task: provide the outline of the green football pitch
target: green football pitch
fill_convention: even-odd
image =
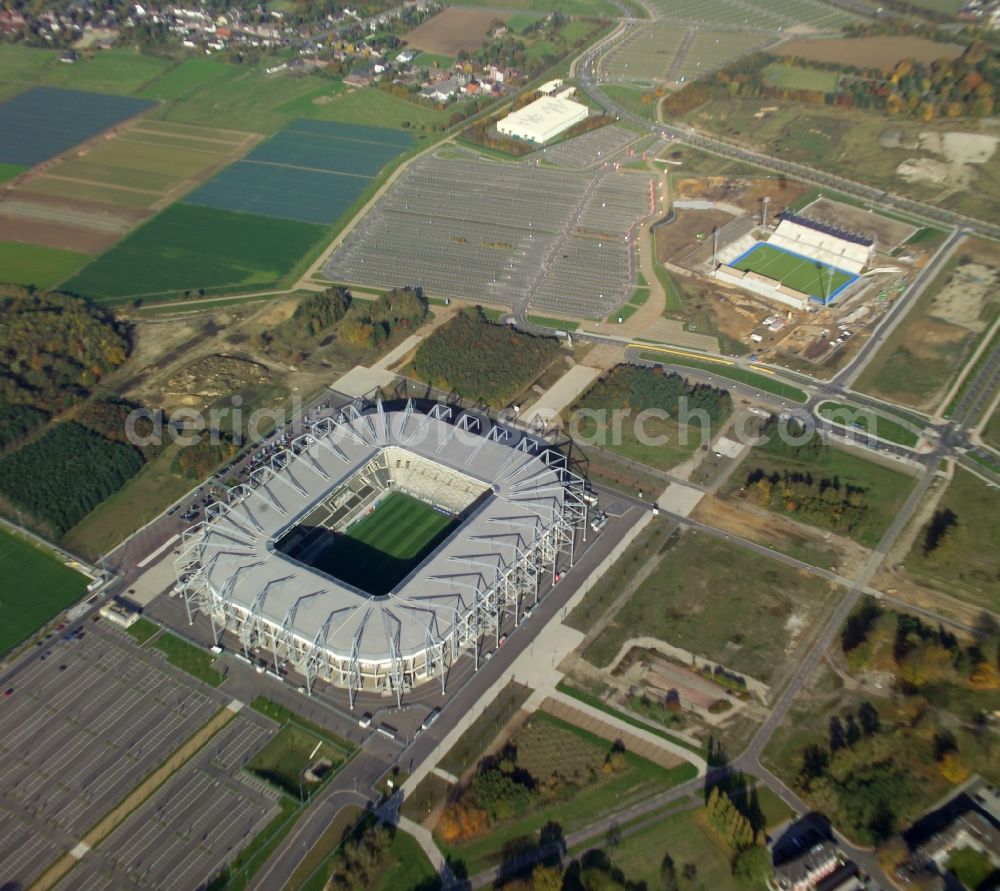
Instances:
[[[825,301],[844,285],[853,280],[854,276],[818,261],[799,256],[763,243],[753,248],[732,264],[735,269],[752,271],[779,281],[791,288]]]
[[[403,493],[392,492],[373,512],[354,524],[342,535],[338,535],[332,545],[324,551],[314,565],[337,578],[374,595],[387,594],[432,550],[446,538],[457,524],[456,520],[441,513],[417,499]]]
[[[20,538],[0,530],[0,641],[0,655],[4,654],[31,635],[63,609],[76,602],[85,595],[88,579],[66,566],[53,556]]]

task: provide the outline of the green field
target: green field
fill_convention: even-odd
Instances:
[[[858,406],[843,403],[825,402],[818,407],[820,416],[834,421],[846,427],[853,427],[883,439],[909,447],[917,446],[918,435],[907,426]]]
[[[1000,611],[1000,554],[995,545],[995,521],[1000,512],[1000,494],[972,473],[956,467],[954,477],[936,509],[953,511],[958,521],[948,533],[944,544],[935,552],[924,554],[926,527],[918,535],[903,565],[912,576],[931,587],[944,591],[967,602],[996,612]]]
[[[345,534],[337,536],[314,563],[320,569],[373,595],[387,594],[439,544],[447,537],[456,524],[454,520],[415,498],[400,492],[392,492],[368,515],[347,529]]]
[[[171,633],[163,633],[153,641],[152,646],[164,653],[168,662],[213,687],[219,686],[225,678],[213,668],[215,657],[208,652]]]
[[[691,358],[670,351],[656,352],[646,350],[640,354],[641,358],[647,361],[670,365],[697,368],[787,399],[804,404],[808,398],[805,392],[798,388],[784,383],[776,378],[742,368],[735,365]]]
[[[622,13],[606,0],[559,0],[555,3],[550,0],[506,0],[502,5],[503,9],[536,11],[548,14],[555,10],[566,16],[618,17]],[[461,0],[456,5],[460,6],[487,7],[493,7],[497,4],[493,0]]]
[[[272,285],[291,272],[295,265],[327,232],[320,226],[188,205],[174,205],[136,230],[65,284],[65,290],[99,300],[112,301],[147,295],[171,294],[188,289]]]
[[[4,163],[0,163],[0,183],[8,182],[30,168],[22,165]]]
[[[521,707],[532,691],[527,687],[511,682],[499,692],[497,696],[465,731],[440,761],[440,768],[460,777],[466,770],[474,765],[487,747],[511,718]]]
[[[41,81],[49,85],[91,91],[123,95],[136,94],[148,83],[159,77],[174,65],[172,61],[149,55],[140,55],[136,50],[116,48],[97,52],[90,56],[83,56],[74,64],[57,64],[49,67]]]
[[[33,633],[57,614],[84,596],[88,582],[87,578],[66,566],[53,555],[31,544],[25,539],[0,529],[0,577],[4,581],[0,588],[0,615],[4,616],[0,628],[0,656],[4,654]]]
[[[583,653],[587,660],[598,667],[608,665],[626,642],[633,637],[649,636],[705,656],[738,672],[745,672],[770,685],[781,678],[786,660],[802,641],[802,635],[789,629],[812,627],[823,613],[831,594],[831,583],[717,538],[689,530],[675,547],[659,551],[657,567],[629,598],[611,622]]]
[[[329,776],[343,765],[346,755],[327,741],[299,726],[289,724],[282,728],[253,758],[246,766],[250,772],[280,789],[293,798],[303,800],[319,788],[321,782],[306,782],[303,774],[308,767],[321,759],[331,763],[324,778]]]
[[[145,86],[139,95],[145,98],[170,101],[179,99],[200,89],[216,88],[222,83],[237,76],[242,71],[239,67],[216,61],[194,58],[185,61]]]
[[[951,853],[945,864],[946,869],[953,873],[959,880],[964,888],[971,889],[978,889],[995,872],[992,861],[989,856],[970,847],[962,847]]]
[[[773,428],[765,431],[765,443],[754,448],[732,476],[725,490],[727,494],[747,499],[804,523],[837,532],[867,547],[875,547],[913,488],[913,477],[845,450],[822,444],[818,436],[811,436],[806,443],[798,446],[786,444]],[[807,503],[781,499],[781,482],[769,490],[770,497],[762,490],[750,491],[749,476],[759,473],[780,478],[787,473],[800,481],[811,480],[812,499]],[[849,515],[842,504],[831,498],[824,481],[838,486],[843,496],[849,486],[857,493],[852,497],[862,509]]]
[[[764,70],[764,77],[768,85],[789,89],[831,92],[835,89],[841,76],[836,72],[802,67],[776,62],[767,66]]]
[[[80,253],[34,245],[9,242],[0,242],[0,282],[30,286],[43,290],[56,284],[69,276],[90,260],[89,256]]]
[[[411,64],[415,67],[439,68],[443,69],[448,68],[452,65],[454,61],[452,57],[445,55],[426,52],[420,52],[413,60]]]
[[[759,244],[746,255],[730,264],[737,269],[755,272],[781,282],[789,287],[825,301],[843,286],[852,280],[854,276],[817,261],[798,256],[765,244]]]

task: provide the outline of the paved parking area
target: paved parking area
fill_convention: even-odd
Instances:
[[[241,771],[257,750],[278,730],[276,724],[253,712],[244,710],[93,851],[85,855],[79,864],[57,887],[66,891],[142,886],[156,888],[194,889],[204,885],[278,814],[280,793]]]
[[[88,628],[82,640],[53,639],[11,682],[14,692],[0,703],[0,874],[4,881],[27,885],[61,854],[73,848],[84,833],[216,712],[222,703],[155,665],[128,641]]]

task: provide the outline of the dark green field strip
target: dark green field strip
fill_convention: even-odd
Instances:
[[[0,163],[0,183],[8,182],[30,168],[23,165],[4,163]]]
[[[919,438],[918,434],[906,426],[868,409],[850,404],[828,401],[821,404],[818,409],[820,415],[825,418],[848,428],[853,427],[880,438],[911,448],[916,446]]]
[[[360,195],[369,184],[369,179],[358,176],[247,161],[240,161],[226,168],[186,198],[184,203],[295,221],[327,225],[338,219]]]
[[[149,108],[153,103],[140,99],[45,87],[37,87],[15,96],[0,106],[0,162],[32,166],[61,153],[104,130]]]
[[[302,256],[327,235],[323,226],[183,204],[169,208],[136,230],[62,286],[65,291],[101,300],[176,292],[191,289],[237,285],[246,286],[271,285],[289,273]]]
[[[0,620],[0,655],[4,654],[36,631],[61,611],[82,598],[86,592],[87,578],[67,567],[54,556],[5,531],[0,529]]]

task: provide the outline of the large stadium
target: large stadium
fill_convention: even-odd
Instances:
[[[269,653],[277,673],[291,667],[302,675],[311,694],[317,679],[347,689],[351,708],[360,689],[400,697],[410,688],[438,677],[444,692],[447,669],[464,650],[471,649],[478,665],[480,641],[488,634],[499,644],[502,626],[510,619],[515,625],[543,590],[543,576],[572,566],[577,535],[586,529],[587,509],[583,479],[570,470],[566,458],[543,441],[478,415],[438,403],[418,404],[411,400],[401,403],[354,403],[333,417],[312,424],[212,509],[202,524],[186,533],[176,563],[177,589],[186,599],[189,621],[198,610],[209,615],[216,644],[226,631],[235,635],[246,658],[261,648]]]

